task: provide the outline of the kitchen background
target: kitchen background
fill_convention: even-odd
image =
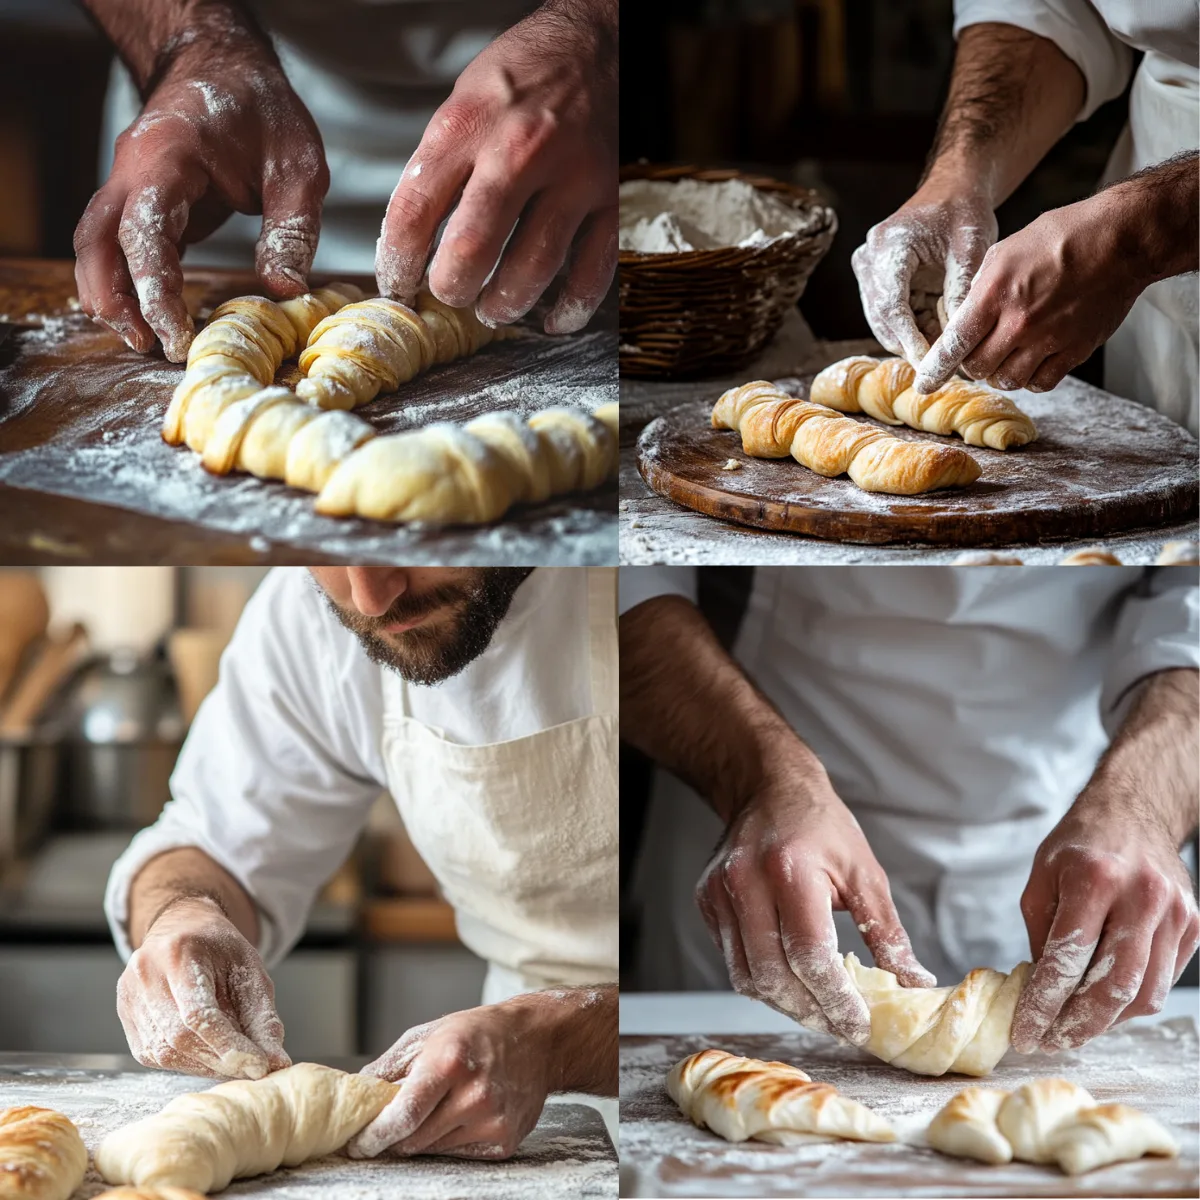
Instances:
[[[248,598],[266,572],[256,568],[53,568],[0,571],[0,1051],[129,1052],[115,1010],[115,987],[122,968],[103,918],[102,901],[109,867],[137,830],[153,821],[169,796],[168,778],[191,717],[217,678],[219,657]],[[273,973],[289,1051],[295,1060],[383,1052],[406,1028],[479,1002],[485,965],[456,940],[451,910],[437,895],[435,882],[406,837],[393,803],[382,794],[354,856],[325,886],[298,946]]]

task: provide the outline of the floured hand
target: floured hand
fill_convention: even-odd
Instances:
[[[135,350],[148,353],[158,338],[169,361],[184,362],[194,332],[182,295],[181,249],[213,232],[234,211],[264,216],[254,264],[267,294],[283,298],[303,294],[317,242],[322,204],[329,182],[320,135],[268,46],[242,39],[232,48],[198,40],[180,50],[147,100],[139,119],[117,139],[112,171],[83,214],[75,232],[76,280],[82,310],[112,329]]]
[[[893,215],[869,229],[865,243],[853,251],[852,266],[859,283],[864,312],[874,335],[889,352],[903,357],[916,369],[940,333],[941,323],[952,317],[967,296],[971,281],[998,231],[991,203],[980,193],[926,185]],[[941,313],[936,309],[939,292],[944,300]]]
[[[292,1064],[283,1047],[284,1029],[275,1009],[273,985],[256,950],[211,900],[189,899],[174,903],[153,922],[117,984],[117,1011],[134,1057],[143,1065],[214,1078],[258,1078]]]
[[[555,1033],[563,1018],[571,1016],[558,996],[571,997],[568,993],[530,993],[501,1003],[453,1013],[407,1031],[386,1053],[363,1069],[363,1073],[402,1083],[400,1092],[384,1111],[349,1143],[347,1153],[356,1158],[437,1154],[486,1159],[507,1159],[537,1123],[548,1093],[560,1086]]]
[[[437,110],[390,199],[377,249],[376,272],[381,293],[410,304],[422,279],[438,227],[453,210],[429,269],[429,288],[439,300],[458,309],[475,304],[479,319],[490,326],[518,321],[543,294],[570,253],[572,263],[544,326],[549,334],[570,334],[585,326],[601,302],[615,271],[617,253],[616,0],[550,0],[493,42],[465,68],[448,100]]]
[[[918,963],[894,907],[887,880],[852,814],[834,793],[824,769],[811,756],[799,755],[792,767],[779,770],[733,818],[697,888],[696,899],[716,944],[722,950],[735,991],[764,1001],[809,1027],[862,1045],[871,1034],[868,1008],[846,971],[838,948],[832,910],[849,910],[878,966],[894,973],[905,986],[930,986],[937,981]]]

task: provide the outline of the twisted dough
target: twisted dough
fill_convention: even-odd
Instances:
[[[1007,397],[977,384],[954,378],[927,396],[914,391],[915,370],[901,358],[879,360],[866,356],[853,356],[826,367],[815,377],[810,392],[810,401],[844,412],[864,412],[882,422],[945,435],[956,433],[968,444],[1001,450],[1035,441],[1037,434],[1034,422]]]
[[[321,409],[351,409],[366,403],[382,391],[390,391],[434,365],[471,355],[491,341],[518,335],[508,327],[490,328],[482,324],[471,309],[452,309],[424,291],[417,298],[415,310],[394,300],[378,297],[350,304],[322,320],[313,330],[299,359],[299,367],[306,377],[298,383],[296,391],[300,399]]]
[[[902,495],[914,495],[949,486],[965,486],[980,477],[980,467],[968,453],[954,446],[901,440],[876,427],[843,416],[823,405],[791,397],[766,381],[754,381],[729,390],[718,399],[712,413],[712,426],[741,432],[744,452],[752,456],[771,458],[790,456],[820,475],[830,477],[845,473],[864,491]]]
[[[104,1139],[95,1153],[95,1165],[106,1182],[148,1187],[187,1187],[206,1194],[226,1187],[232,1179],[257,1175],[326,1155],[338,1149],[379,1114],[399,1090],[397,1085],[370,1076],[350,1074],[316,1064],[300,1063],[255,1081],[235,1080],[203,1092],[177,1096],[157,1114],[121,1128]]]
[[[846,970],[866,1003],[871,1017],[871,1037],[862,1048],[893,1065],[923,1075],[941,1075],[949,1071],[978,1076],[988,1075],[1007,1051],[1013,1012],[1031,965],[1022,962],[1009,975],[987,968],[977,968],[955,987],[929,988],[903,988],[891,972],[863,966],[854,954],[845,955]]]
[[[892,1142],[896,1136],[886,1121],[861,1104],[839,1094],[831,1084],[813,1082],[805,1072],[786,1064],[739,1057],[720,1050],[707,1049],[682,1060],[668,1074],[666,1088],[683,1113],[702,1129],[706,1127],[729,1141],[738,1142],[751,1138],[777,1144],[802,1143],[807,1135],[875,1142]]]
[[[64,1115],[49,1109],[33,1106],[22,1106],[0,1110],[0,1197],[16,1200],[67,1200],[83,1180],[88,1160],[87,1150],[74,1124]]]

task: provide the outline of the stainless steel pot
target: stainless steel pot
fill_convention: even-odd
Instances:
[[[71,677],[48,715],[61,732],[62,761],[57,824],[67,829],[137,829],[154,821],[169,797],[169,778],[183,740],[184,726],[171,669],[162,658],[119,651],[88,660]]]

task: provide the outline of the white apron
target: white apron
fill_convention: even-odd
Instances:
[[[1191,274],[1162,280],[1149,286],[1138,298],[1127,317],[1105,346],[1105,389],[1156,408],[1196,434],[1198,430],[1198,392],[1200,388],[1200,350],[1198,344],[1197,278]],[[1135,76],[1131,91],[1129,120],[1111,156],[1104,179],[1106,183],[1161,162],[1179,152],[1196,149],[1200,106],[1197,69],[1152,51],[1147,52]]]
[[[594,715],[545,729],[535,734],[492,745],[461,745],[445,739],[441,731],[411,718],[407,684],[397,673],[383,668],[384,711],[382,749],[388,785],[410,837],[455,910],[460,940],[489,964],[482,1002],[495,1003],[516,994],[551,987],[614,982],[618,977],[618,702],[615,568],[589,569],[590,664]]]

